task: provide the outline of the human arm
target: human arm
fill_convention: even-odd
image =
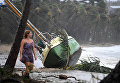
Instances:
[[[21,60],[23,51],[24,41],[24,40],[21,41],[20,50],[20,62]]]
[[[33,41],[33,52],[35,59],[36,61],[37,59],[37,57],[35,51],[35,45]]]

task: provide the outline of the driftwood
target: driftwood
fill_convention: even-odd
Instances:
[[[120,83],[120,60],[119,62],[110,74],[109,74],[99,83]]]

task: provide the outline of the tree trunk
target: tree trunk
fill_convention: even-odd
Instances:
[[[30,12],[30,8],[32,0],[26,0],[26,1],[23,13],[22,18],[19,25],[15,38],[14,42],[12,46],[7,60],[5,64],[4,69],[6,73],[7,74],[11,74],[13,71],[16,61],[19,51],[20,47],[21,40],[23,39],[23,35],[25,30],[27,20]]]
[[[107,75],[100,83],[120,83],[120,60],[119,62],[114,69],[109,75],[108,73],[108,77]]]

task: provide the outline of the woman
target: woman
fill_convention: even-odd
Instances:
[[[35,51],[35,48],[33,40],[31,39],[32,35],[32,32],[30,30],[26,30],[24,34],[24,39],[22,39],[20,49],[20,61],[25,64],[26,68],[25,72],[22,72],[22,76],[23,75],[29,74],[29,70],[30,72],[33,68],[34,59],[33,61],[33,55],[34,53],[34,57],[36,61],[37,59]]]

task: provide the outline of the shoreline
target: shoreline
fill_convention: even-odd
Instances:
[[[103,44],[80,44],[81,48],[85,48],[84,47],[86,48],[87,47],[109,47],[117,45],[120,45],[120,44],[114,44],[107,43]],[[7,54],[9,54],[12,44],[0,44],[0,55]]]
[[[120,45],[120,44],[114,44],[107,43],[103,44],[81,44],[81,47],[109,47],[117,45]]]

